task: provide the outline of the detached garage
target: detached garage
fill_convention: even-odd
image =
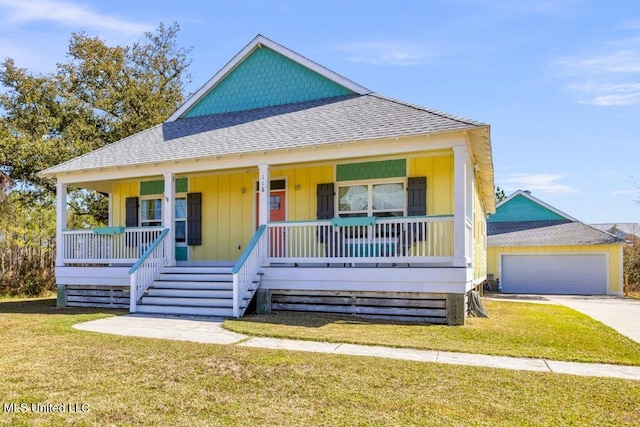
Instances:
[[[488,258],[487,273],[500,281],[502,292],[509,293],[557,294],[594,295],[611,294],[622,294],[622,242],[614,236],[589,226],[535,198],[528,192],[518,191],[497,205],[496,213],[488,218]]]

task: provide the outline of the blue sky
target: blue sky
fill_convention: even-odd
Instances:
[[[180,45],[193,48],[190,91],[195,91],[259,32],[378,93],[491,124],[496,184],[504,188],[507,194],[518,189],[530,189],[535,196],[585,222],[640,222],[640,135],[637,128],[640,121],[640,3],[636,0],[599,1],[595,0],[534,0],[316,1],[158,1],[0,0],[0,58],[12,57],[18,65],[37,73],[53,72],[56,62],[64,61],[70,33],[81,31],[101,37],[111,44],[128,44],[140,40],[144,31],[153,31],[160,22],[181,24]]]

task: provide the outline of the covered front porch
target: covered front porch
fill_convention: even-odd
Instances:
[[[465,295],[483,280],[484,218],[473,162],[465,143],[454,143],[431,152],[413,151],[420,141],[410,141],[402,154],[310,162],[246,164],[245,158],[234,158],[225,170],[217,170],[204,163],[199,171],[188,173],[166,172],[158,176],[157,171],[143,169],[114,174],[110,180],[100,180],[101,174],[85,173],[82,181],[58,182],[58,245],[56,273],[61,305],[90,304],[99,297],[110,306],[127,306],[131,312],[159,309],[160,304],[189,305],[217,304],[225,309],[221,311],[182,308],[174,313],[242,317],[257,292],[262,301],[303,299],[332,312],[326,293],[337,292],[356,300],[376,301],[387,308],[375,310],[434,320],[421,301],[434,300],[443,321],[459,323],[443,311],[448,302],[455,300],[457,318],[464,317]],[[66,230],[66,192],[68,186],[95,189],[109,195],[109,225],[98,229]],[[281,297],[295,291],[301,295]],[[226,270],[212,264],[224,263]]]
[[[261,225],[240,258],[229,262],[172,262],[168,229],[161,227],[108,227],[89,230],[63,230],[60,242],[61,265],[56,270],[61,305],[89,305],[93,302],[101,302],[117,307],[128,305],[131,312],[140,311],[140,301],[158,282],[158,277],[173,272],[167,267],[176,266],[173,270],[184,283],[193,280],[187,274],[209,274],[203,281],[228,283],[229,315],[238,317],[243,314],[257,290],[263,306],[266,297],[270,308],[272,296],[302,292],[312,304],[279,307],[334,312],[340,308],[325,298],[327,292],[350,293],[348,298],[391,298],[396,301],[417,298],[433,301],[444,323],[447,294],[466,294],[475,284],[470,266],[454,268],[455,245],[453,215],[435,216],[383,218],[362,217],[326,220],[273,222]],[[427,307],[377,309],[370,313],[391,312],[404,315],[404,321],[414,315],[436,321],[431,304]],[[291,301],[291,297],[281,297],[279,301]]]

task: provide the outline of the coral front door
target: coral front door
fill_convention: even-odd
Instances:
[[[283,190],[272,190],[270,194],[269,205],[270,212],[269,219],[270,222],[286,221],[286,192]],[[273,227],[269,229],[270,234],[269,238],[270,242],[270,252],[271,256],[279,257],[283,257],[285,253],[285,227]],[[256,224],[258,227],[259,221],[259,194],[256,194]]]

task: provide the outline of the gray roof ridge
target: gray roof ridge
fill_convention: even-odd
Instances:
[[[459,116],[441,111],[436,109],[426,107],[416,104],[411,103],[377,93],[371,93],[363,96],[373,96],[384,100],[402,105],[419,110],[423,111],[462,123],[474,126],[489,126],[488,124]]]
[[[150,131],[163,125],[163,123],[160,123],[151,127],[137,132],[119,140],[106,144],[101,147],[78,156],[74,157],[63,162],[50,167],[38,173],[38,174],[47,174],[50,170],[57,169],[71,162],[74,162],[78,160],[106,149],[117,144],[125,143],[128,140],[136,136]]]

